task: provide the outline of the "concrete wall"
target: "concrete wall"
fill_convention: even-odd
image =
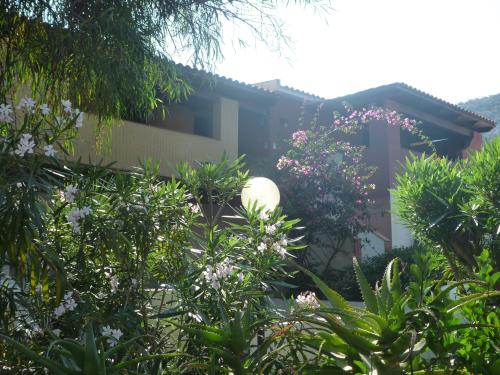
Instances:
[[[160,162],[160,175],[171,176],[176,163],[183,161],[191,162],[198,161],[217,161],[225,150],[230,158],[238,157],[238,102],[227,98],[219,98],[215,105],[214,111],[215,129],[219,129],[218,139],[209,138],[148,125],[126,121],[113,127],[111,137],[110,147],[98,153],[96,149],[94,137],[95,118],[87,117],[85,123],[75,144],[75,158],[81,157],[83,162],[90,160],[94,163],[102,159],[106,163],[116,162],[113,167],[120,169],[129,169],[140,164],[140,160],[150,159],[156,162]]]

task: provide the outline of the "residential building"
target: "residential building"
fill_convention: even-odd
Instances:
[[[218,160],[225,151],[232,158],[245,154],[249,165],[253,171],[260,174],[262,164],[274,164],[278,155],[285,150],[286,141],[296,129],[307,127],[311,118],[321,105],[319,121],[326,124],[332,120],[332,112],[340,107],[344,101],[355,107],[367,107],[373,105],[388,107],[420,121],[424,133],[432,140],[438,153],[455,159],[465,157],[471,151],[481,147],[481,133],[491,130],[495,125],[493,121],[404,84],[396,83],[367,90],[339,98],[327,99],[282,85],[278,79],[251,85],[183,66],[179,66],[194,87],[194,92],[186,101],[170,104],[156,112],[147,124],[125,121],[113,129],[109,150],[100,154],[96,149],[91,125],[83,129],[83,136],[76,146],[77,155],[84,160],[96,161],[103,157],[105,162],[116,161],[115,167],[125,169],[139,165],[140,160],[150,159],[161,163],[160,173],[166,176],[172,175],[175,164],[180,161],[197,161]],[[375,202],[369,222],[374,231],[363,236],[369,241],[356,241],[354,250],[359,255],[373,255],[396,247],[409,245],[412,241],[410,234],[394,214],[389,189],[394,187],[396,174],[402,161],[412,152],[421,152],[424,148],[420,140],[382,122],[374,122],[367,127],[367,131],[354,141],[367,145],[366,161],[377,168],[372,180],[376,187],[371,197]]]

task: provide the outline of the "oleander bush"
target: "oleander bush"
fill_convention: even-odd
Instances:
[[[417,238],[440,249],[446,257],[458,276],[464,277],[471,274],[477,265],[476,258],[486,246],[491,249],[494,262],[494,268],[500,271],[500,202],[500,140],[496,139],[484,145],[482,149],[463,160],[452,161],[432,155],[411,156],[404,165],[404,172],[397,177],[398,185],[394,192],[397,212]]]

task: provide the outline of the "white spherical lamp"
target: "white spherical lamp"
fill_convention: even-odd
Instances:
[[[280,199],[280,194],[277,185],[270,179],[263,177],[252,177],[241,191],[241,198],[243,206],[247,209],[249,209],[253,203],[259,208],[261,208],[265,211],[272,211],[279,205]]]

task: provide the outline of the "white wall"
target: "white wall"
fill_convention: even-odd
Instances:
[[[385,251],[385,245],[384,240],[375,234],[370,232],[366,233],[362,233],[357,236],[361,241],[361,251],[362,257],[372,257],[376,255],[383,254]]]
[[[407,227],[405,227],[401,220],[395,213],[395,209],[392,191],[390,194],[391,206],[391,221],[392,243],[392,248],[399,247],[404,247],[412,245],[414,241],[410,231]]]

